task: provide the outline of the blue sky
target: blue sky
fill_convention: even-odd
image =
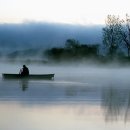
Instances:
[[[0,23],[19,23],[28,21],[45,22],[63,23],[78,24],[84,24],[82,25],[91,24],[104,24],[105,22],[105,18],[106,18],[108,14],[120,15],[123,19],[126,13],[130,14],[130,9],[129,4],[130,6],[130,1],[128,0],[0,0]]]

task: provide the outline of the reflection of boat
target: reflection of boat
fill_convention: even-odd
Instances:
[[[27,76],[22,76],[19,74],[4,74],[6,73],[2,74],[3,78],[6,79],[43,79],[44,80],[45,79],[50,80],[54,79],[54,74],[31,74]]]

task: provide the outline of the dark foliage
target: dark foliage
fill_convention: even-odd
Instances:
[[[49,59],[58,61],[61,60],[59,61],[66,60],[78,60],[82,58],[87,58],[85,59],[92,57],[97,57],[98,55],[99,50],[99,46],[97,45],[91,45],[81,44],[77,41],[73,39],[68,39],[65,44],[65,47],[63,48],[53,48],[46,51],[45,52],[46,55]]]

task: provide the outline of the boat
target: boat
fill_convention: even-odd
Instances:
[[[53,80],[54,79],[54,75],[56,74],[30,74],[27,76],[23,76],[19,74],[11,74],[3,73],[2,75],[3,79],[35,79],[48,80]]]

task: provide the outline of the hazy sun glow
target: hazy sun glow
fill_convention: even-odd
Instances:
[[[80,0],[0,0],[0,22],[13,22],[17,23],[25,21],[33,21],[48,22],[52,22],[81,24],[103,24],[107,15],[110,14],[125,16],[126,13],[130,14],[129,1],[129,0]]]

